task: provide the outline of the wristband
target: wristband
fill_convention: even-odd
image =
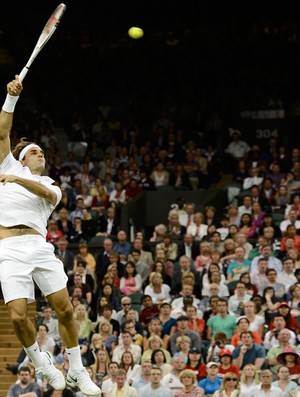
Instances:
[[[19,96],[13,96],[9,94],[7,94],[4,104],[2,108],[5,112],[9,113],[13,113],[15,108],[15,106],[19,98]]]

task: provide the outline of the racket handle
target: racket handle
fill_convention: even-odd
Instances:
[[[28,67],[25,66],[22,70],[20,74],[19,75],[19,79],[21,83],[24,79],[28,71]]]

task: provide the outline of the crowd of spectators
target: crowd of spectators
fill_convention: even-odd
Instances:
[[[50,159],[49,174],[64,191],[63,199],[49,221],[47,239],[54,245],[56,254],[62,261],[69,279],[68,288],[78,326],[83,363],[105,396],[114,396],[118,389],[132,393],[142,387],[154,388],[154,376],[165,395],[171,390],[172,395],[181,396],[184,390],[208,396],[231,388],[226,384],[241,377],[240,388],[242,396],[258,396],[268,383],[273,392],[285,392],[298,386],[299,362],[300,265],[299,244],[300,178],[299,174],[300,150],[296,147],[285,151],[273,137],[265,148],[241,141],[241,131],[230,130],[231,141],[223,153],[217,154],[211,167],[217,174],[210,173],[208,151],[192,140],[177,142],[173,131],[162,131],[155,143],[135,145],[136,151],[129,152],[131,140],[121,142],[115,132],[110,145],[88,145],[86,154],[80,162],[71,151],[64,160],[51,146],[59,148],[55,137],[48,128],[40,137],[40,142],[46,146],[46,154]],[[166,215],[167,222],[156,225],[151,236],[146,237],[142,231],[136,231],[133,242],[120,226],[120,208],[143,191],[160,189],[169,183],[178,164],[182,165],[182,173],[177,182],[187,181],[186,189],[193,190],[203,186],[202,169],[208,187],[222,177],[220,163],[225,156],[232,178],[232,184],[227,186],[228,196],[222,211],[209,204],[200,211],[200,202],[187,202],[181,197]],[[40,296],[38,307],[37,332],[41,348],[50,351],[57,366],[66,372],[68,364],[53,311]],[[7,367],[22,376],[29,359],[21,352],[18,362]],[[101,238],[103,248],[94,253],[90,253],[89,244],[95,236]],[[191,174],[186,171],[187,156],[193,156],[195,168]],[[176,146],[179,157],[167,158],[168,148]],[[67,249],[70,243],[77,243],[77,252]],[[44,382],[41,386],[46,394],[52,393]],[[172,183],[173,189],[184,190],[183,186]],[[231,199],[229,192],[233,186],[236,190]],[[269,149],[275,145],[277,156]]]

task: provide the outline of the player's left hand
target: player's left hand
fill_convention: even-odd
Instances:
[[[1,181],[4,185],[9,182],[10,183],[12,183],[16,181],[17,177],[14,175],[0,174],[0,183]]]

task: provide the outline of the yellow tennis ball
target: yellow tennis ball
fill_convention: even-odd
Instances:
[[[139,39],[143,37],[144,33],[142,29],[138,27],[132,27],[128,30],[128,34],[131,38],[135,39]]]

